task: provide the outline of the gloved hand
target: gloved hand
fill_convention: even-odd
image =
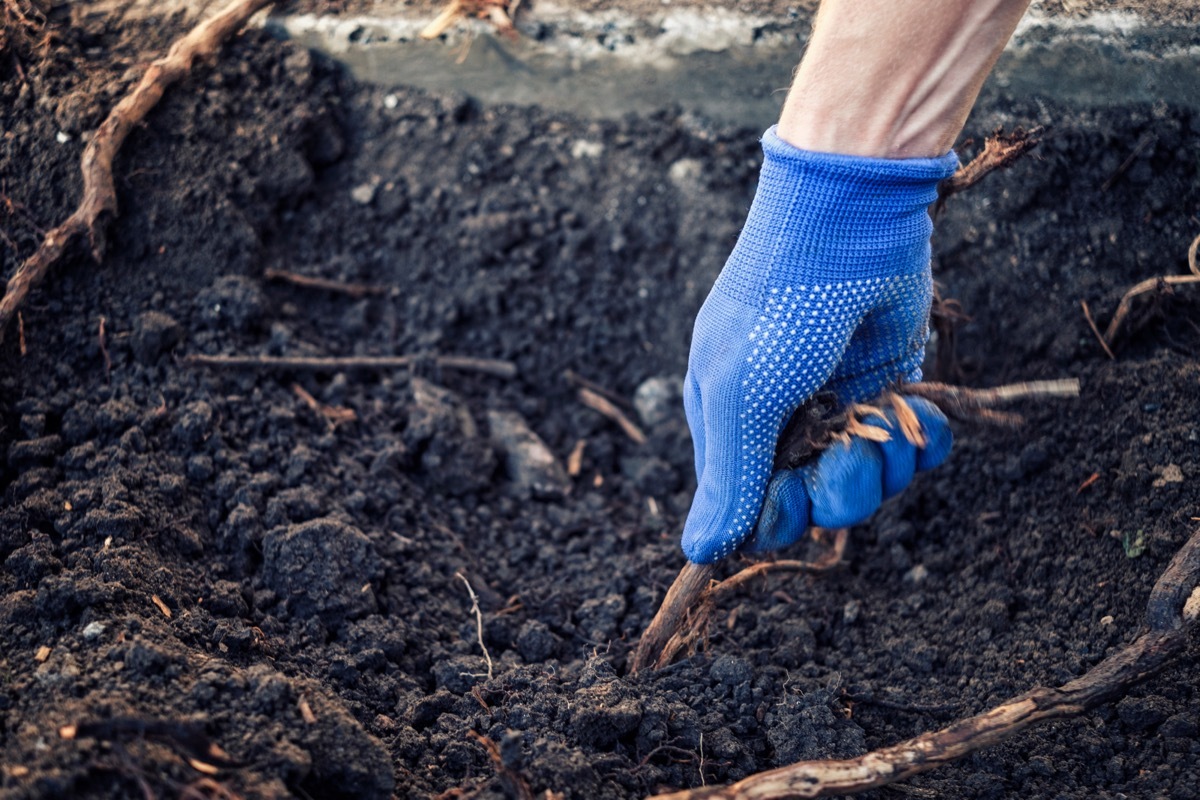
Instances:
[[[892,160],[801,151],[778,138],[773,127],[763,137],[764,160],[756,196],[739,240],[696,319],[684,392],[685,408],[693,437],[698,487],[683,533],[684,554],[694,563],[712,563],[736,550],[751,535],[763,504],[778,435],[793,411],[819,389],[833,390],[843,404],[868,400],[896,380],[919,381],[932,293],[929,238],[933,227],[926,208],[936,197],[937,182],[953,173],[958,161],[952,152],[940,158]]]
[[[809,525],[831,528],[847,527],[864,521],[887,499],[899,493],[910,484],[915,472],[934,468],[944,462],[950,451],[953,439],[946,417],[935,405],[921,398],[903,398],[917,419],[923,441],[919,444],[909,440],[903,432],[894,409],[885,409],[883,419],[873,416],[864,417],[863,423],[886,431],[889,438],[881,443],[851,435],[849,442],[837,442],[822,453],[813,464],[792,470],[777,470],[769,482],[763,507],[752,536],[743,547],[744,551],[755,552],[777,549],[793,544],[804,535]]]

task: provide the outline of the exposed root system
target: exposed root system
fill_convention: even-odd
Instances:
[[[1200,247],[1200,234],[1189,245],[1187,257],[1191,275],[1181,275],[1163,276],[1147,279],[1137,284],[1125,293],[1101,341],[1107,352],[1111,353],[1111,348],[1127,319],[1136,298],[1147,293],[1153,293],[1159,297],[1170,295],[1176,286],[1200,283],[1200,267],[1197,263],[1197,252]]]
[[[967,164],[961,167],[950,177],[940,183],[938,189],[939,196],[935,208],[935,215],[940,214],[948,198],[965,190],[978,183],[995,170],[1009,167],[1029,151],[1039,144],[1044,128],[1039,125],[1027,131],[1019,126],[1009,134],[998,128],[986,139],[984,149]]]
[[[851,794],[903,780],[1006,740],[1035,724],[1079,715],[1099,705],[1123,697],[1130,688],[1158,672],[1186,649],[1189,634],[1200,616],[1200,530],[1196,531],[1172,560],[1151,591],[1144,619],[1145,631],[1133,641],[1078,678],[1057,688],[1039,687],[988,710],[945,727],[852,759],[807,761],[754,775],[727,787],[709,787],[655,796],[652,800],[782,800],[786,798],[815,798]]]
[[[655,617],[640,640],[630,666],[633,673],[651,667],[658,669],[670,663],[678,653],[693,646],[703,637],[715,598],[770,569],[793,569],[806,572],[824,572],[840,564],[847,532],[839,530],[828,554],[815,562],[768,562],[754,565],[715,586],[708,586],[715,566],[686,563],[668,592]],[[1020,415],[994,410],[994,406],[1026,398],[1075,397],[1079,395],[1079,382],[1071,379],[1012,384],[990,389],[974,389],[935,383],[906,384],[894,392],[885,392],[878,404],[894,407],[904,435],[917,446],[922,445],[920,428],[901,395],[918,396],[930,400],[951,418],[1014,425],[1022,423]],[[841,437],[886,432],[858,422],[858,416],[877,409],[871,406],[853,406],[833,414],[834,399],[820,393],[795,412],[781,436],[775,459],[775,469],[793,468],[809,461]]]
[[[117,200],[112,171],[113,161],[128,135],[156,105],[167,89],[190,71],[196,60],[214,55],[222,43],[242,27],[253,14],[270,4],[272,0],[233,0],[220,12],[197,26],[173,45],[166,56],[152,63],[135,89],[116,106],[95,133],[83,153],[81,164],[84,185],[82,199],[78,207],[65,222],[47,233],[40,247],[14,273],[0,302],[0,343],[8,325],[30,291],[42,281],[48,272],[69,250],[77,240],[87,238],[93,259],[100,262],[105,250],[105,226],[117,213]],[[3,0],[5,9],[9,8],[11,0]]]

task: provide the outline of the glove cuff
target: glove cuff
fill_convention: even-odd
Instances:
[[[764,160],[753,205],[734,251],[717,281],[717,289],[746,304],[759,307],[764,292],[779,285],[875,279],[911,274],[928,268],[932,222],[926,209],[937,197],[937,183],[953,174],[959,162],[953,151],[939,158],[887,159],[814,152],[799,149],[779,138],[773,125],[762,137]]]

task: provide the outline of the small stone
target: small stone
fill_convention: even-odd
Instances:
[[[685,158],[676,161],[669,166],[668,177],[671,182],[677,186],[689,184],[698,180],[703,173],[704,165],[700,160],[692,158]]]
[[[1183,483],[1184,477],[1181,468],[1176,464],[1169,464],[1162,468],[1161,476],[1152,483],[1154,488],[1161,488],[1169,484],[1176,483]]]
[[[82,629],[82,635],[85,640],[91,642],[103,636],[107,629],[106,625],[98,621],[92,621]]]
[[[383,102],[384,107],[389,110],[395,109],[398,106],[399,100],[396,94],[389,94],[384,97]]]
[[[1111,615],[1106,615],[1100,619],[1100,625],[1107,626],[1113,624],[1115,618]]]
[[[402,435],[402,443],[409,452],[420,453],[417,464],[423,477],[437,490],[448,495],[459,496],[480,490],[490,485],[496,464],[496,456],[489,442],[479,435],[478,428],[465,402],[453,392],[418,378],[413,378],[410,382],[412,393],[408,424]]]
[[[848,625],[852,625],[857,621],[860,616],[862,607],[862,602],[856,599],[852,599],[845,603],[843,610],[843,621]]]
[[[683,380],[677,377],[667,376],[657,376],[648,379],[640,384],[634,392],[633,402],[639,417],[643,424],[652,428],[659,425],[682,411]]]
[[[369,205],[374,199],[376,188],[372,183],[364,183],[353,188],[351,192],[351,197],[353,201],[361,205]]]
[[[603,143],[584,140],[576,140],[571,147],[571,157],[577,160],[585,158],[598,158],[604,153],[604,147]]]
[[[1136,731],[1143,731],[1156,726],[1163,722],[1169,717],[1170,703],[1160,696],[1153,696],[1142,698],[1127,696],[1118,702],[1116,708],[1118,716],[1125,725]]]
[[[492,410],[488,412],[487,418],[492,440],[502,454],[508,476],[519,494],[548,499],[563,498],[570,490],[570,481],[565,471],[548,447],[518,413]]]
[[[904,581],[915,585],[919,585],[925,581],[928,577],[928,570],[923,564],[918,564],[907,571],[903,577]]]

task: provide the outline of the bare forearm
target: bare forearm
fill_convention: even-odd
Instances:
[[[804,150],[892,158],[928,157],[945,154],[957,138],[982,85],[1028,5],[1030,0],[937,0],[929,2],[898,2],[894,0],[823,0],[811,39],[782,111],[778,132],[782,139]]]

